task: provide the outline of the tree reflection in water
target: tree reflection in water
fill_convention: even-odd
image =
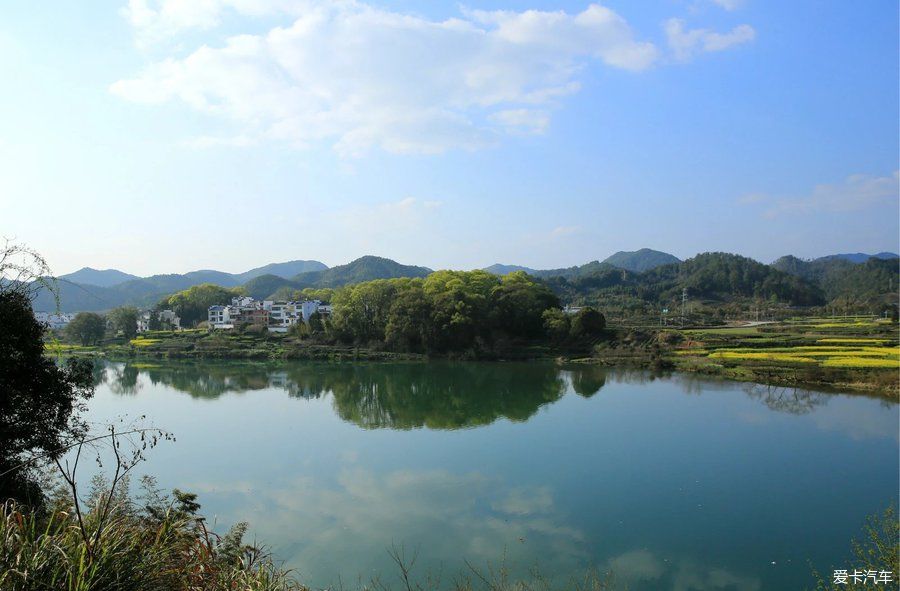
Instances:
[[[389,428],[394,429],[461,429],[490,424],[499,419],[526,421],[543,406],[556,402],[569,390],[584,398],[591,398],[609,383],[646,384],[660,379],[677,380],[686,393],[701,394],[705,386],[740,388],[752,399],[761,401],[771,410],[793,414],[806,414],[827,403],[829,395],[799,388],[789,388],[713,380],[694,375],[664,374],[643,370],[603,367],[589,364],[560,367],[549,363],[453,363],[449,362],[373,363],[241,363],[217,361],[213,362],[166,362],[157,364],[109,363],[99,367],[95,376],[97,383],[106,382],[114,394],[133,395],[140,391],[142,379],[184,392],[195,398],[216,398],[225,394],[277,388],[296,398],[315,399],[331,394],[335,412],[343,419],[367,429]]]
[[[284,390],[291,397],[311,399],[331,394],[336,413],[343,419],[365,428],[410,429],[424,427],[435,429],[457,429],[489,424],[500,418],[516,421],[525,421],[535,414],[541,406],[559,400],[566,392],[567,381],[557,367],[548,363],[514,364],[490,363],[403,363],[281,364],[275,365],[215,362],[211,363],[172,363],[147,365],[115,363],[106,365],[105,380],[115,394],[135,394],[140,387],[139,374],[152,384],[161,384],[199,398],[216,398],[225,394],[273,388]],[[570,371],[572,388],[583,397],[593,396],[605,383],[607,371],[594,366]]]
[[[744,390],[750,398],[761,401],[771,410],[797,415],[807,414],[819,407],[827,404],[830,395],[792,387],[785,387],[757,384],[745,384]]]

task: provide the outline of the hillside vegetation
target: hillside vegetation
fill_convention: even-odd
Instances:
[[[639,273],[653,269],[665,265],[676,264],[682,261],[673,255],[667,253],[646,248],[642,248],[637,251],[620,251],[607,258],[603,262],[612,266],[630,271]]]
[[[515,265],[493,265],[484,271],[500,276],[523,271],[541,280],[554,291],[564,304],[591,304],[623,316],[659,314],[661,310],[680,304],[682,290],[687,289],[691,302],[746,311],[749,306],[829,306],[847,314],[853,312],[879,314],[895,303],[900,269],[897,258],[873,257],[862,263],[851,262],[854,255],[837,255],[806,261],[791,256],[783,257],[769,266],[742,256],[725,253],[704,253],[682,262],[671,255],[648,249],[633,252],[619,252],[602,262],[596,261],[567,268],[537,270]],[[272,298],[289,299],[303,290],[331,289],[378,279],[426,278],[432,271],[425,267],[406,265],[382,257],[364,256],[347,264],[329,268],[315,261],[296,261],[268,265],[237,275],[211,270],[196,271],[182,275],[172,274],[130,280],[107,287],[77,283],[63,277],[59,284],[61,311],[102,311],[125,305],[148,307],[173,294],[201,284],[213,284],[225,288],[240,288],[241,292],[258,299]],[[51,294],[40,291],[34,307],[38,310],[54,310],[56,304]]]

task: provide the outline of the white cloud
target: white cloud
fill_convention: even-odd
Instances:
[[[198,140],[197,145],[242,144],[257,140],[277,140],[300,146],[325,141],[343,155],[360,155],[376,146],[393,153],[438,153],[450,149],[476,149],[495,144],[504,134],[539,133],[546,129],[558,100],[579,90],[578,71],[593,60],[611,67],[639,71],[655,63],[659,52],[652,43],[637,41],[626,20],[611,10],[595,3],[578,13],[536,11],[463,11],[460,17],[439,21],[377,8],[356,0],[190,0],[131,0],[124,14],[134,27],[138,42],[172,37],[190,29],[214,29],[229,13],[247,17],[275,15],[286,22],[261,34],[235,35],[217,46],[204,45],[183,56],[172,56],[149,64],[139,75],[113,83],[110,91],[128,100],[153,105],[179,100],[197,111],[227,120],[236,127],[237,142],[222,138]]]
[[[524,133],[539,134],[544,132],[550,123],[550,118],[548,112],[532,109],[509,109],[494,113],[489,116],[490,120],[503,126],[512,133]]]
[[[570,236],[578,233],[582,230],[580,226],[558,226],[553,229],[550,234],[550,238],[558,238]]]
[[[706,29],[694,29],[686,30],[684,20],[674,18],[667,21],[664,26],[669,46],[678,61],[687,61],[700,52],[718,52],[753,40],[756,34],[754,29],[750,25],[744,24],[737,26],[727,33],[720,33]]]
[[[743,0],[712,0],[713,3],[728,11],[733,11],[739,8],[743,5]]]
[[[809,195],[801,197],[774,199],[768,199],[772,204],[764,213],[765,217],[772,218],[793,214],[803,214],[817,212],[845,212],[856,211],[888,203],[895,203],[900,195],[900,171],[895,171],[893,175],[880,177],[862,174],[850,175],[842,183],[817,185]],[[755,202],[762,202],[763,198],[757,198]]]

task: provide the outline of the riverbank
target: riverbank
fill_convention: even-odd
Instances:
[[[900,353],[897,324],[867,317],[840,317],[836,318],[800,318],[786,321],[737,326],[701,328],[636,330],[615,341],[596,347],[592,356],[578,361],[608,365],[634,364],[645,367],[695,373],[735,380],[785,386],[872,393],[895,399],[900,395]]]
[[[450,353],[438,357],[461,360],[506,361],[545,360],[689,372],[735,380],[785,386],[872,393],[896,399],[900,396],[900,354],[898,324],[865,317],[807,318],[751,325],[697,328],[654,327],[610,330],[606,338],[576,346],[556,346],[544,343],[507,342],[494,344],[489,348]],[[151,331],[129,341],[111,341],[95,348],[49,342],[48,350],[55,354],[126,359],[250,360],[265,361],[296,360],[343,361],[424,361],[434,357],[425,354],[391,351],[379,346],[357,346],[269,333],[210,332],[206,330]]]
[[[392,351],[377,344],[368,346],[343,344],[279,334],[264,333],[214,332],[199,329],[193,330],[148,332],[128,341],[121,339],[108,341],[96,346],[85,346],[53,342],[47,343],[47,351],[54,355],[102,357],[113,359],[142,359],[245,360],[268,361],[292,360],[341,361],[425,361],[431,358],[492,361],[516,361],[590,355],[591,343],[567,347],[557,347],[537,342],[501,342],[477,349],[451,352],[439,355]]]

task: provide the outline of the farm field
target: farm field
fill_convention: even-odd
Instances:
[[[676,365],[681,369],[711,373],[724,373],[730,377],[779,381],[825,383],[891,392],[895,397],[900,366],[900,339],[896,323],[870,317],[848,316],[823,318],[802,318],[754,326],[680,330],[666,336],[668,341],[676,341],[673,350]]]

